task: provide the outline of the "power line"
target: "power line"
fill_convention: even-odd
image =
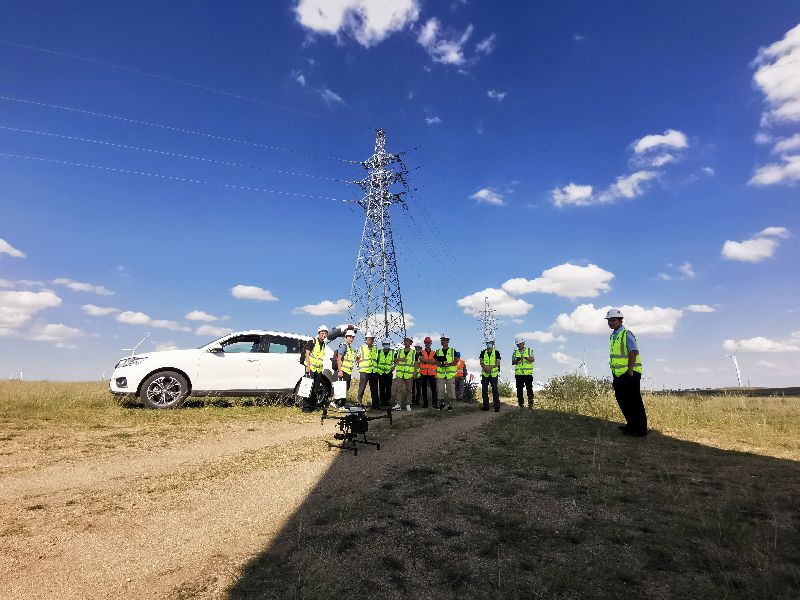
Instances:
[[[157,154],[177,158],[201,161],[223,166],[230,166],[257,170],[262,172],[268,170],[256,165],[226,161],[194,155],[190,155],[156,149],[144,147],[127,145],[108,141],[85,138],[37,130],[31,130],[0,125],[0,130],[39,135],[72,141],[95,144],[117,148]],[[277,169],[269,169],[269,171],[284,174],[314,178],[350,184],[356,183],[355,181],[338,178],[301,173]]]
[[[281,191],[242,185],[225,183],[147,172],[86,163],[82,163],[41,157],[4,153],[0,153],[0,157],[20,159],[79,167],[89,168],[111,172],[143,176],[165,180],[207,185],[248,191],[307,198],[329,200],[339,202],[349,202],[345,199],[292,192]]]
[[[58,51],[7,40],[0,39],[0,43],[12,46],[49,54],[129,72],[180,85],[264,106],[275,109],[283,110],[316,118],[321,118],[318,114],[269,102],[229,91],[183,80],[176,78],[122,65]]]
[[[361,161],[352,160],[273,145],[271,145],[198,131],[168,125],[149,121],[140,120],[122,116],[75,108],[8,96],[0,96],[0,100],[25,104],[71,112],[146,126],[191,135],[264,149],[290,153],[307,157],[324,158],[347,164],[361,164]]]

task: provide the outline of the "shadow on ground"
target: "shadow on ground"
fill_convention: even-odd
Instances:
[[[240,577],[227,591],[230,599],[417,598],[797,598],[800,587],[800,542],[797,494],[800,463],[710,447],[653,433],[644,440],[621,436],[613,422],[562,413],[538,410],[502,414],[490,422],[482,413],[452,415],[448,421],[422,417],[380,434],[384,448],[339,456],[321,482],[271,545],[244,567]],[[456,426],[471,419],[478,427]]]

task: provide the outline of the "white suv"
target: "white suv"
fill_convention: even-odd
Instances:
[[[146,407],[159,409],[176,408],[182,405],[188,396],[242,396],[293,395],[297,403],[296,390],[305,371],[300,355],[311,337],[290,333],[256,330],[232,333],[196,349],[160,351],[139,354],[124,358],[117,363],[109,383],[111,393],[118,395],[136,395]],[[330,382],[335,379],[330,368],[326,368],[326,395],[331,393]],[[326,347],[325,365],[330,367],[333,351]]]

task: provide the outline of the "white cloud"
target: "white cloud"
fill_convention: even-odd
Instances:
[[[327,88],[319,90],[321,96],[328,106],[336,104],[345,104],[344,99],[340,95]]]
[[[493,89],[489,89],[487,92],[487,96],[490,98],[495,99],[499,101],[503,100],[507,94],[507,92],[501,92]]]
[[[53,341],[62,342],[69,339],[86,335],[82,330],[62,324],[47,324],[35,327],[31,330],[29,338],[35,341]]]
[[[800,150],[800,132],[788,138],[783,139],[777,142],[774,146],[772,152],[775,153],[784,153],[786,152]]]
[[[94,285],[89,283],[75,281],[67,278],[53,279],[51,283],[55,285],[62,285],[74,291],[83,292],[90,292],[106,296],[114,295],[114,292],[109,290],[103,286]]]
[[[699,313],[711,313],[716,312],[714,308],[704,304],[693,304],[686,306],[684,310],[688,312]]]
[[[340,299],[336,301],[324,300],[316,304],[310,304],[295,308],[292,312],[294,314],[301,314],[303,313],[316,316],[337,315],[347,312],[350,304],[347,299]]]
[[[217,321],[223,319],[223,317],[219,317],[205,312],[201,310],[194,310],[185,315],[185,319],[192,321],[197,321],[212,322]]]
[[[486,55],[491,54],[494,50],[496,42],[496,34],[492,33],[486,38],[477,43],[475,47],[476,52]]]
[[[533,307],[533,305],[521,299],[514,298],[508,294],[505,290],[493,288],[489,288],[472,294],[458,300],[457,304],[464,309],[464,313],[469,315],[476,316],[484,309],[484,298],[488,298],[488,300],[498,316],[506,316],[515,317],[527,314]]]
[[[576,359],[565,354],[561,352],[555,352],[550,355],[557,362],[562,365],[574,365],[578,363]]]
[[[170,351],[179,349],[178,345],[173,342],[163,342],[156,345],[155,351]]]
[[[304,27],[315,33],[333,35],[338,37],[344,34],[351,37],[364,47],[370,47],[380,42],[392,34],[402,30],[416,21],[419,16],[419,0],[298,0],[295,11],[298,22]]]
[[[709,176],[714,176],[715,174],[715,169],[711,167],[706,166],[701,168],[701,171],[705,174]]]
[[[0,255],[4,254],[8,254],[12,257],[19,258],[25,258],[26,256],[23,252],[12,246],[4,239],[0,238]]]
[[[695,278],[696,274],[690,262],[684,261],[681,265],[675,266],[671,263],[666,266],[674,269],[678,273],[659,273],[658,278],[665,281],[684,280]]]
[[[636,305],[625,305],[618,307],[624,315],[624,324],[636,334],[662,336],[669,336],[674,333],[679,319],[683,316],[683,310],[666,307],[658,307],[646,308]],[[554,329],[590,335],[610,335],[610,330],[604,317],[610,306],[595,308],[593,304],[584,304],[577,307],[569,314],[563,313],[559,315],[553,325]]]
[[[467,64],[467,60],[464,54],[464,46],[471,36],[474,29],[472,25],[468,25],[463,34],[444,34],[439,20],[435,17],[428,20],[420,31],[417,41],[426,50],[433,61],[443,64],[459,66]]]
[[[19,280],[0,279],[0,288],[28,287],[43,287],[44,283],[40,281],[30,280],[25,279]]]
[[[757,169],[755,173],[747,184],[762,186],[777,184],[787,181],[793,181],[800,180],[800,155],[787,155],[782,157],[782,163],[771,163]]]
[[[278,299],[268,290],[255,286],[238,284],[231,289],[232,296],[239,299],[243,299],[263,301],[277,301]]]
[[[437,116],[433,116],[431,117],[426,117],[425,120],[428,125],[432,125],[439,124],[442,122],[441,118]]]
[[[195,330],[195,334],[199,336],[210,336],[216,338],[218,338],[228,334],[233,333],[233,329],[223,327],[219,327],[206,324],[200,326]]]
[[[573,34],[572,38],[574,42],[579,42],[585,39],[585,36],[581,34],[575,33],[577,34]]]
[[[669,129],[662,134],[655,134],[647,135],[637,140],[633,144],[633,149],[636,154],[642,154],[654,149],[670,148],[681,149],[688,147],[688,143],[686,135],[682,132],[677,130]]]
[[[529,341],[537,342],[542,344],[547,343],[564,343],[568,340],[561,335],[557,335],[550,331],[545,332],[543,331],[532,331],[528,332],[522,332],[515,335],[515,337],[519,337]]]
[[[781,227],[768,227],[756,234],[753,238],[740,242],[728,240],[723,244],[721,254],[724,259],[757,263],[771,257],[780,244],[780,239],[785,239],[790,235],[788,229]]]
[[[368,320],[363,318],[358,322],[357,327],[360,333],[366,334],[367,332],[374,333],[376,338],[380,339],[384,330],[384,314],[375,314]],[[407,312],[403,315],[407,332],[414,327],[415,323],[413,315]],[[391,322],[399,318],[400,313],[396,311],[388,311],[388,317]]]
[[[120,310],[116,308],[110,307],[102,307],[91,304],[87,304],[80,307],[84,312],[92,316],[104,316],[115,313],[120,312]]]
[[[616,276],[612,273],[605,270],[594,264],[583,266],[566,263],[543,271],[540,277],[530,280],[523,278],[513,278],[502,284],[503,290],[514,295],[519,295],[537,292],[542,293],[548,293],[572,299],[580,297],[596,297],[602,292],[610,291],[609,282]]]
[[[723,343],[723,349],[727,352],[735,352],[738,348],[740,352],[768,353],[789,352],[800,352],[800,336],[796,336],[799,332],[793,332],[792,337],[787,340],[773,340],[760,336],[740,340],[726,339]]]
[[[503,195],[488,188],[482,188],[470,196],[470,198],[482,203],[498,206],[505,204]]]
[[[778,121],[800,121],[800,23],[786,33],[782,39],[760,50],[754,63],[758,68],[753,77],[755,85],[764,93],[768,109],[761,120],[767,122]]]
[[[651,180],[657,176],[656,172],[644,170],[627,175],[618,177],[616,181],[604,192],[599,195],[599,203],[610,203],[615,201],[620,198],[624,198],[629,199],[637,197],[643,193],[643,184]]]
[[[59,306],[62,302],[56,294],[50,291],[33,292],[29,291],[1,291],[0,296],[0,332],[6,335],[11,335],[20,327],[26,323],[35,315],[41,311]]]
[[[298,71],[292,71],[292,74],[291,72],[292,77],[299,85],[304,86],[306,85],[306,81],[305,77],[302,72]]]
[[[124,311],[117,315],[116,320],[122,323],[136,325],[145,325],[157,328],[161,328],[176,331],[190,331],[190,328],[181,325],[175,321],[165,320],[153,319],[148,315],[144,313],[135,311]]]
[[[671,162],[675,161],[675,156],[671,154],[666,153],[664,154],[660,154],[648,159],[646,164],[653,167],[660,167]]]
[[[585,206],[593,203],[593,187],[590,185],[579,185],[571,183],[561,188],[556,188],[551,192],[552,198],[556,207],[561,207],[565,205],[570,205]]]

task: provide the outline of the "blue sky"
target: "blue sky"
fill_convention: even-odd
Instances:
[[[657,387],[735,385],[735,372],[726,354],[738,347],[744,379],[754,385],[794,385],[800,364],[800,286],[797,279],[800,161],[800,7],[792,1],[644,5],[637,2],[502,3],[469,1],[359,0],[182,4],[85,2],[77,5],[11,0],[0,6],[0,286],[0,377],[25,369],[25,378],[96,379],[149,330],[145,349],[200,346],[226,329],[263,328],[312,333],[320,322],[338,324],[349,292],[363,220],[356,187],[339,181],[363,176],[359,162],[371,154],[376,126],[386,128],[389,151],[403,152],[419,191],[408,212],[393,213],[403,301],[415,336],[447,332],[453,345],[474,361],[482,343],[474,312],[488,295],[499,315],[498,348],[507,356],[521,332],[537,354],[537,379],[573,370],[586,358],[591,374],[607,374],[605,306],[622,306],[639,341],[650,382]]]

